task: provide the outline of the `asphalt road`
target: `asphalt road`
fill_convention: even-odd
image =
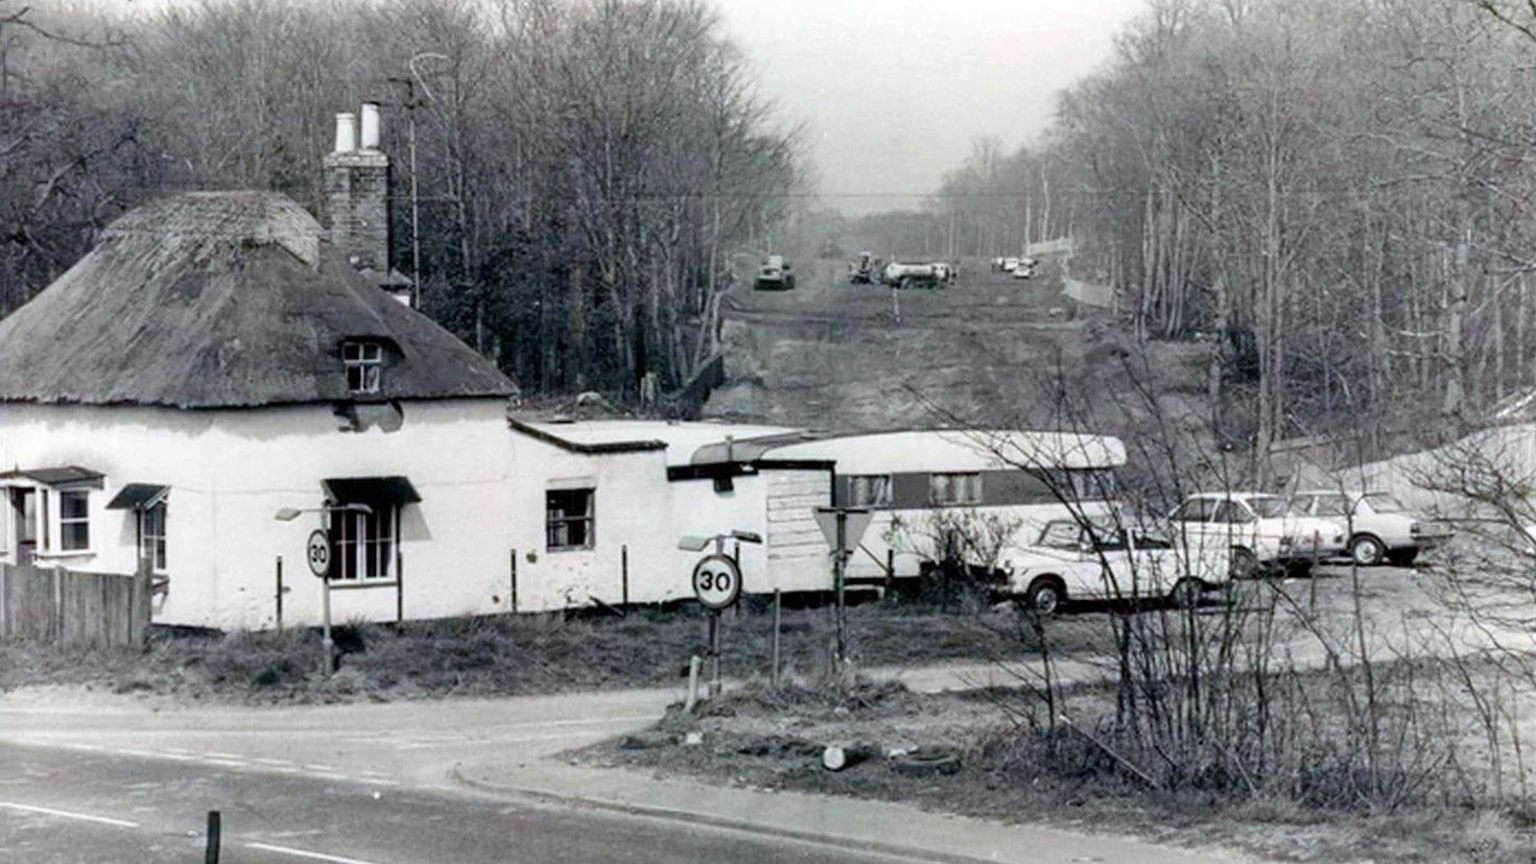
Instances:
[[[881,854],[866,854],[812,842],[766,838],[725,829],[692,826],[556,806],[524,805],[464,794],[408,791],[353,782],[222,769],[212,766],[43,747],[0,745],[0,860],[9,864],[149,864],[205,861],[207,811],[220,810],[222,822],[221,864],[321,861],[336,864],[445,864],[569,862],[859,862],[916,860]]]

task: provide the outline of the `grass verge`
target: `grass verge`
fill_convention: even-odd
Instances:
[[[315,630],[217,635],[157,631],[144,651],[85,651],[0,643],[0,691],[35,685],[73,685],[115,692],[269,704],[537,694],[577,690],[664,686],[678,683],[691,655],[706,653],[707,620],[701,610],[686,607],[672,610],[637,610],[624,617],[528,615],[387,625],[348,624],[335,630],[341,669],[328,679],[320,675],[321,639]],[[923,665],[936,662],[1029,656],[1035,645],[1018,637],[1011,613],[940,613],[871,602],[848,610],[853,656],[862,667]],[[744,609],[723,618],[723,674],[737,679],[766,673],[770,665],[772,620],[768,611]],[[783,665],[791,673],[809,673],[823,667],[833,637],[831,609],[785,609],[781,634]],[[1053,638],[1072,642],[1088,629],[1077,622],[1062,622]]]

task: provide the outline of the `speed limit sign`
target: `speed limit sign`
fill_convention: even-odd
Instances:
[[[320,530],[315,530],[308,537],[306,545],[306,557],[311,571],[318,577],[324,578],[329,575],[331,562],[331,548],[327,532]]]
[[[695,566],[692,577],[693,588],[698,599],[704,606],[716,610],[727,608],[735,603],[741,591],[740,569],[731,557],[721,554],[714,554],[701,559]]]

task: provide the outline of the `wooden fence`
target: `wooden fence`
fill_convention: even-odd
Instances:
[[[99,574],[38,567],[0,565],[0,640],[29,641],[72,647],[100,647],[143,646],[150,624],[150,581],[146,574],[133,575]]]

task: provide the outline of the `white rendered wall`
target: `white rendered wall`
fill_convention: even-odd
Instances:
[[[409,477],[424,501],[403,508],[401,547],[405,574],[403,584],[333,591],[333,619],[394,620],[398,589],[408,618],[430,618],[506,610],[508,553],[511,543],[512,449],[501,400],[448,400],[404,404],[405,422],[398,431],[342,432],[329,406],[276,407],[253,410],[184,411],[157,408],[0,405],[0,466],[34,468],[76,464],[105,473],[105,489],[91,491],[90,507],[93,554],[58,560],[74,570],[131,573],[136,563],[134,512],[104,509],[107,502],[128,482],[170,485],[167,540],[171,588],[154,616],[158,623],[238,629],[275,625],[275,561],[282,555],[285,565],[284,623],[317,623],[320,617],[320,585],[303,564],[304,539],[322,521],[316,513],[285,524],[272,518],[280,507],[320,507],[322,478],[401,475]]]

